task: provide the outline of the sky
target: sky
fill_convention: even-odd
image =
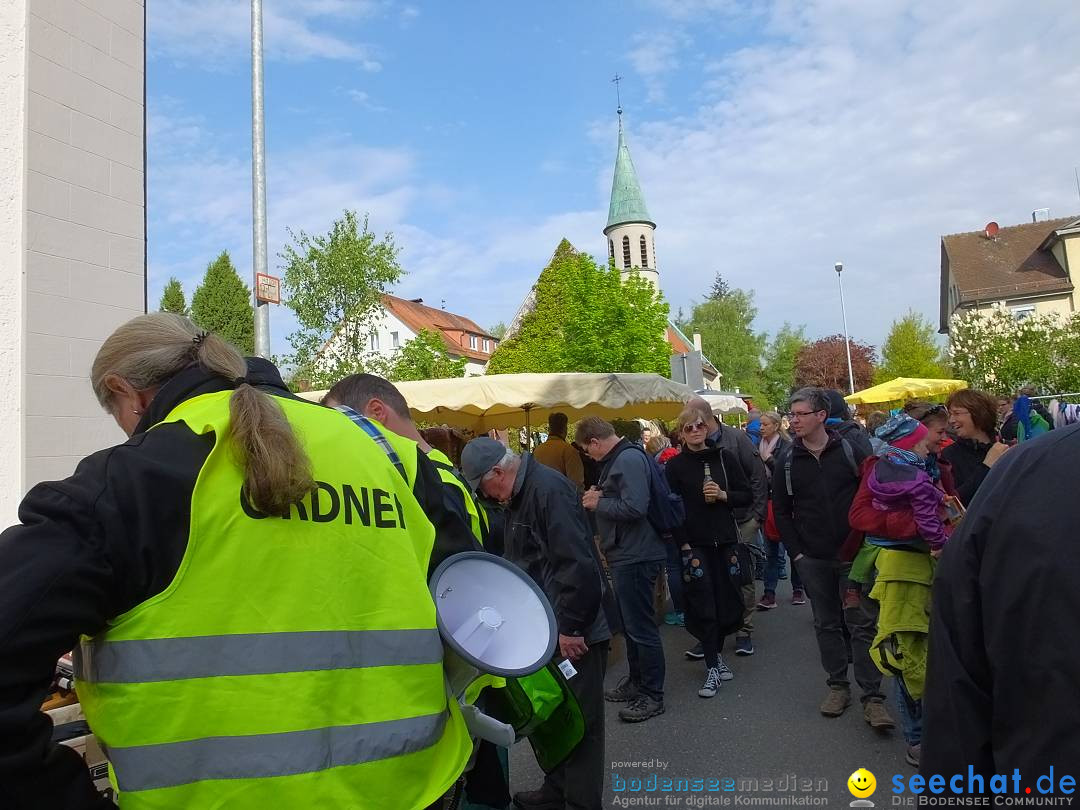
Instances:
[[[626,136],[650,213],[657,224],[656,251],[662,287],[674,313],[704,298],[716,273],[755,294],[758,330],[773,333],[785,323],[804,324],[811,338],[843,330],[834,263],[841,260],[850,336],[881,346],[892,321],[913,309],[937,324],[941,235],[1030,222],[1033,209],[1048,207],[1052,217],[1080,214],[1080,106],[1075,99],[1080,80],[1080,5],[1073,0],[955,0],[624,0],[620,2],[446,3],[386,0],[264,0],[268,235],[270,272],[281,275],[278,255],[292,230],[325,233],[346,208],[367,215],[375,233],[393,232],[406,275],[393,292],[468,316],[485,328],[510,320],[562,237],[601,259],[617,137],[615,75],[619,74]],[[245,0],[156,0],[148,4],[148,197],[149,305],[153,310],[170,275],[180,279],[189,298],[210,261],[227,249],[243,278],[251,275],[250,3]],[[282,354],[295,323],[286,307],[271,308],[272,349]]]

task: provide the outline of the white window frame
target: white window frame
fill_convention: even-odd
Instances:
[[[369,346],[372,351],[379,351],[379,337],[377,332],[374,332],[369,335]]]
[[[1035,304],[1025,304],[1010,307],[1010,312],[1014,320],[1019,321],[1036,315],[1036,308]]]
[[[392,347],[395,349],[400,348],[400,341],[399,332],[390,332],[392,343]]]
[[[475,335],[470,335],[469,338],[470,350],[478,350],[479,342],[479,337]]]
[[[491,340],[486,338],[482,340],[483,352],[490,353],[491,349]]]

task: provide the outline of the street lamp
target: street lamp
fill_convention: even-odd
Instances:
[[[842,281],[841,275],[843,268],[842,262],[836,262],[834,268],[837,273],[843,319],[845,340],[849,378],[850,393],[855,394],[855,388],[852,365],[850,344],[844,299]]]

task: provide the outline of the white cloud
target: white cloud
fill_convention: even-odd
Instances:
[[[658,31],[651,29],[634,35],[631,49],[628,55],[635,70],[645,82],[648,102],[656,102],[663,101],[665,97],[665,80],[668,75],[679,68],[681,56],[692,40],[684,33],[678,30]]]

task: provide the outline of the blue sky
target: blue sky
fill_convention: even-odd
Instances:
[[[628,141],[653,219],[662,287],[674,310],[704,295],[716,271],[757,294],[759,329],[772,332],[785,321],[805,324],[813,337],[841,329],[833,262],[842,259],[851,335],[880,345],[891,320],[912,308],[936,321],[940,235],[1029,221],[1032,209],[1049,206],[1053,217],[1080,213],[1073,167],[1080,163],[1080,66],[1071,44],[1080,41],[1080,6],[1069,0],[1043,0],[1022,10],[1011,0],[967,0],[955,3],[885,0],[634,0],[587,3],[429,3],[370,0],[265,0],[269,242],[273,270],[288,227],[323,233],[344,208],[370,213],[373,230],[394,232],[407,275],[396,292],[473,317],[484,327],[510,319],[561,237],[601,257],[616,138],[614,73],[620,73]],[[148,4],[148,193],[151,308],[169,276],[179,276],[189,297],[209,261],[226,248],[245,277],[251,268],[249,3],[244,0],[156,0]],[[281,353],[293,324],[285,307],[272,312],[273,348]]]

